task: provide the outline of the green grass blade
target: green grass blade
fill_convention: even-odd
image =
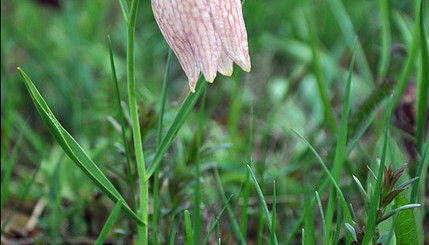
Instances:
[[[328,176],[330,181],[332,185],[333,184],[335,188],[338,193],[344,212],[346,218],[346,222],[351,223],[352,223],[352,217],[350,211],[344,198],[344,196],[337,182],[333,176],[320,156],[310,143],[306,140],[303,136],[293,129],[291,129],[293,133],[299,137],[307,146],[316,157],[324,170]]]
[[[244,184],[243,199],[243,204],[241,214],[242,212],[241,221],[241,230],[242,234],[246,239],[247,233],[248,211],[249,189],[250,186],[249,181],[249,174],[247,170]],[[253,105],[252,103],[251,108],[250,116],[249,139],[248,145],[249,163],[251,166],[252,162],[253,140]]]
[[[371,201],[369,213],[369,216],[366,223],[367,227],[363,240],[362,244],[369,244],[371,237],[375,234],[376,222],[376,215],[380,197],[379,199],[383,178],[383,172],[386,160],[386,154],[389,137],[389,132],[391,113],[392,107],[391,109],[391,104],[386,118],[385,129],[385,133],[383,141],[382,155],[381,156],[379,170],[378,168],[377,180],[373,194],[371,197]]]
[[[276,238],[275,234],[276,220],[276,183],[274,180],[273,185],[273,200],[272,215],[271,220],[270,237],[270,245],[276,244]]]
[[[23,136],[23,132],[24,128],[23,128],[20,133],[13,148],[9,158],[6,163],[2,163],[2,165],[5,164],[6,166],[4,172],[2,176],[1,185],[1,213],[3,213],[3,209],[4,205],[8,198],[9,190],[8,191],[10,176],[11,178],[12,171],[15,164],[15,160],[18,152],[18,150],[21,144]]]
[[[105,224],[102,229],[102,230],[95,243],[95,245],[102,245],[109,232],[115,221],[121,209],[123,201],[119,200],[115,205]]]
[[[258,194],[262,203],[263,209],[267,222],[270,226],[270,235],[272,231],[275,233],[276,232],[271,230],[271,225],[272,223],[268,208],[262,191],[254,174],[250,166],[248,164],[247,167],[251,178],[254,184]],[[278,245],[277,237],[274,233],[274,244]]]
[[[319,194],[316,190],[315,194],[319,208],[319,209],[321,216],[322,221],[323,235],[323,243],[324,245],[328,244],[328,235],[326,227],[326,224],[324,216],[323,207],[320,198]]]
[[[27,194],[34,182],[37,174],[41,167],[42,161],[41,161],[34,172],[31,178],[31,179],[19,195],[18,198],[18,199],[12,209],[7,216],[2,224],[1,229],[1,233],[3,236],[4,231],[8,224],[11,220],[13,216],[18,209],[21,203]]]
[[[162,89],[161,101],[159,111],[159,117],[157,133],[157,148],[160,146],[162,138],[162,134],[164,114],[165,109],[167,89],[167,85],[169,78],[169,72],[171,63],[172,55],[173,51],[169,49],[164,77]],[[158,224],[159,206],[158,202],[159,184],[159,164],[155,170],[154,176],[153,189],[153,203],[152,226],[152,243],[156,245],[158,244],[157,231]]]
[[[207,235],[206,236],[202,244],[204,245],[207,244],[209,238],[215,228],[219,223],[220,218],[225,210],[226,210],[228,206],[231,199],[232,199],[233,195],[231,195],[227,200],[224,206],[216,218],[216,219],[210,228]]]
[[[165,153],[171,144],[174,138],[185,121],[189,113],[195,104],[202,93],[204,89],[207,85],[202,76],[197,82],[196,93],[189,93],[187,97],[180,108],[172,124],[168,130],[165,136],[156,152],[153,160],[149,166],[147,173],[147,178],[149,178],[154,172],[156,168],[160,162]]]
[[[350,108],[350,101],[351,87],[353,72],[355,58],[356,54],[357,40],[353,49],[353,55],[352,57],[348,75],[347,82],[342,110],[340,126],[335,153],[333,171],[333,176],[336,182],[338,182],[340,178],[343,165],[345,161],[346,146],[348,131],[348,119]],[[325,220],[326,220],[326,227],[328,234],[331,232],[331,228],[335,205],[336,192],[335,189],[331,189],[329,197]]]
[[[307,28],[308,28],[313,58],[313,67],[314,73],[316,80],[320,98],[323,106],[324,112],[325,121],[329,128],[332,133],[337,132],[337,126],[333,110],[329,100],[328,91],[326,84],[323,77],[323,74],[317,42],[317,34],[309,14],[307,12],[305,15],[307,24]]]
[[[186,235],[186,245],[191,245],[193,244],[192,227],[191,219],[190,214],[188,210],[184,210],[185,227]]]
[[[381,33],[382,45],[381,60],[379,66],[379,79],[383,80],[387,72],[389,65],[390,58],[391,38],[390,24],[389,15],[389,7],[388,0],[379,0],[379,4],[381,21]]]
[[[205,112],[206,90],[205,86],[202,90],[203,90],[203,95],[201,99],[201,103],[199,116],[197,136],[196,155],[195,178],[194,208],[193,212],[194,220],[194,233],[193,240],[196,244],[200,244],[201,220],[201,188],[200,181],[201,171],[200,167],[201,161],[201,156],[200,158],[202,135],[204,122]]]
[[[302,231],[301,236],[301,244],[304,245],[306,244],[305,237],[305,229],[303,228],[300,230]]]
[[[420,42],[421,50],[420,69],[421,69],[419,78],[417,86],[417,109],[416,113],[417,115],[417,135],[416,133],[417,149],[421,154],[423,150],[423,145],[425,133],[425,128],[428,117],[428,110],[429,80],[429,52],[427,30],[425,22],[427,19],[426,11],[428,7],[427,1],[421,1],[420,14]]]
[[[420,177],[414,182],[411,193],[410,201],[411,203],[415,203],[418,201],[422,201],[417,199],[419,192],[422,192],[424,188],[425,179],[426,175],[423,171],[425,169],[427,170],[429,162],[429,138],[426,142],[424,151],[423,152],[421,159],[416,171],[416,177]]]
[[[227,202],[226,196],[217,168],[215,168],[215,178],[217,182],[219,189],[221,197],[224,203],[226,203],[226,207],[228,215],[230,219],[232,228],[235,235],[238,240],[239,244],[243,244],[242,245],[246,244],[246,241],[241,232],[236,220],[234,213]]]
[[[50,131],[64,151],[77,166],[115,203],[120,200],[124,201],[124,206],[122,206],[122,210],[130,218],[139,223],[143,223],[133,211],[125,203],[124,199],[113,185],[101,171],[98,167],[88,156],[85,152],[69,133],[63,128],[57,120],[41,95],[31,80],[22,69],[18,68],[20,73],[23,78],[28,91],[40,115]]]
[[[110,61],[112,75],[112,79],[114,83],[114,88],[115,92],[116,102],[118,113],[117,117],[119,118],[121,126],[121,133],[125,151],[127,168],[127,172],[130,189],[131,194],[133,203],[134,210],[137,206],[136,198],[135,195],[134,180],[132,172],[130,156],[127,139],[126,138],[126,133],[125,120],[121,104],[121,100],[115,66],[110,36],[108,36],[108,42]]]
[[[169,233],[168,242],[169,245],[173,245],[175,244],[175,240],[177,231],[178,222],[176,216],[173,216],[173,218],[171,222],[170,229]]]
[[[118,0],[118,1],[120,5],[123,16],[126,23],[128,24],[129,20],[129,10],[128,5],[126,1],[127,0]]]
[[[338,198],[337,205],[337,221],[336,228],[332,242],[328,243],[331,244],[338,244],[338,242],[340,235],[343,222],[343,214],[342,209],[341,202]]]

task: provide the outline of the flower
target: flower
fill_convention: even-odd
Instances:
[[[233,71],[233,61],[237,64],[244,70],[249,72],[251,68],[250,58],[248,52],[247,34],[243,17],[241,4],[240,0],[152,0],[152,8],[154,16],[165,39],[176,55],[182,67],[188,78],[191,91],[195,93],[195,87],[201,71],[206,80],[212,83],[214,80],[218,71],[225,76],[230,76]]]

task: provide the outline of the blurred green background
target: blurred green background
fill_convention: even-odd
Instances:
[[[203,167],[203,223],[209,225],[222,206],[213,175],[214,165],[219,169],[226,192],[238,196],[246,171],[245,165],[251,161],[259,177],[263,176],[268,197],[272,191],[272,181],[276,180],[278,198],[278,240],[285,240],[290,233],[308,197],[324,178],[317,161],[288,129],[293,128],[309,139],[322,156],[330,162],[335,147],[336,135],[325,122],[324,111],[318,91],[313,64],[312,49],[305,14],[309,16],[316,35],[324,80],[337,124],[341,115],[346,80],[355,38],[360,42],[353,76],[351,112],[351,137],[362,127],[367,117],[357,113],[370,95],[381,91],[364,115],[375,113],[375,119],[356,150],[348,158],[344,172],[365,179],[367,174],[366,165],[372,164],[382,128],[383,101],[398,78],[404,64],[413,26],[413,1],[389,0],[389,8],[392,51],[386,77],[379,77],[379,66],[382,49],[379,3],[372,0],[355,1],[247,0],[243,8],[248,33],[252,72],[244,73],[236,66],[232,77],[218,76],[214,84],[209,84],[207,92],[207,114],[202,147]],[[114,205],[65,155],[53,139],[34,107],[16,68],[22,67],[32,79],[60,122],[77,140],[123,194],[130,198],[125,172],[125,161],[121,136],[117,129],[117,112],[110,69],[107,36],[111,36],[122,97],[126,101],[126,27],[117,1],[93,0],[36,1],[32,0],[1,0],[1,95],[2,177],[5,163],[15,162],[2,218],[11,211],[25,187],[31,182],[30,189],[14,215],[5,233],[11,239],[31,238],[43,243],[44,237],[53,242],[92,243]],[[160,95],[168,48],[153,17],[149,1],[140,1],[136,31],[136,79],[146,159],[149,163],[156,148],[157,103]],[[193,179],[198,108],[197,104],[162,162],[160,200],[161,204],[160,239],[166,241],[172,217],[192,205]],[[170,125],[181,103],[189,91],[186,78],[175,56],[171,65],[164,129]],[[415,125],[398,126],[402,119],[395,118],[392,134],[402,158],[394,158],[398,165],[409,161],[411,173],[415,167],[416,157],[406,140]],[[128,244],[133,235],[132,223],[121,215],[110,237],[112,244]],[[248,241],[255,241],[259,215],[258,199],[255,190],[251,189]],[[362,205],[350,178],[346,177],[342,183],[344,192],[360,216]],[[37,205],[43,210],[37,217],[37,224],[25,228]],[[253,109],[253,149],[248,148],[252,104]],[[315,215],[315,234],[321,234],[319,215]],[[183,241],[184,231],[181,227],[178,236],[178,245]],[[296,245],[301,241],[298,233],[292,240]],[[223,222],[226,234],[229,222],[226,217]],[[417,73],[414,69],[410,78],[415,80]],[[39,168],[33,183],[30,179]],[[265,171],[261,163],[265,158]]]

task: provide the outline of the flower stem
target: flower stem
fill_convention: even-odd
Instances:
[[[137,234],[138,244],[147,244],[148,240],[147,224],[148,220],[148,182],[146,179],[146,172],[144,160],[144,155],[142,145],[141,134],[138,114],[138,110],[135,89],[135,80],[134,69],[135,65],[134,48],[135,22],[139,0],[133,0],[131,4],[130,13],[127,25],[127,77],[128,91],[129,107],[132,125],[132,130],[136,160],[137,169],[139,178],[140,200],[140,207],[139,214],[144,224],[140,225],[137,225]]]

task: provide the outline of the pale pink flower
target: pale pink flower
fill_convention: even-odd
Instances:
[[[233,71],[233,61],[246,71],[250,71],[251,65],[248,50],[247,34],[243,17],[241,4],[240,0],[152,0],[152,7],[155,18],[165,39],[176,55],[188,78],[191,91],[195,93],[195,87],[201,71],[208,82],[213,82],[218,71],[225,76],[230,76]]]

